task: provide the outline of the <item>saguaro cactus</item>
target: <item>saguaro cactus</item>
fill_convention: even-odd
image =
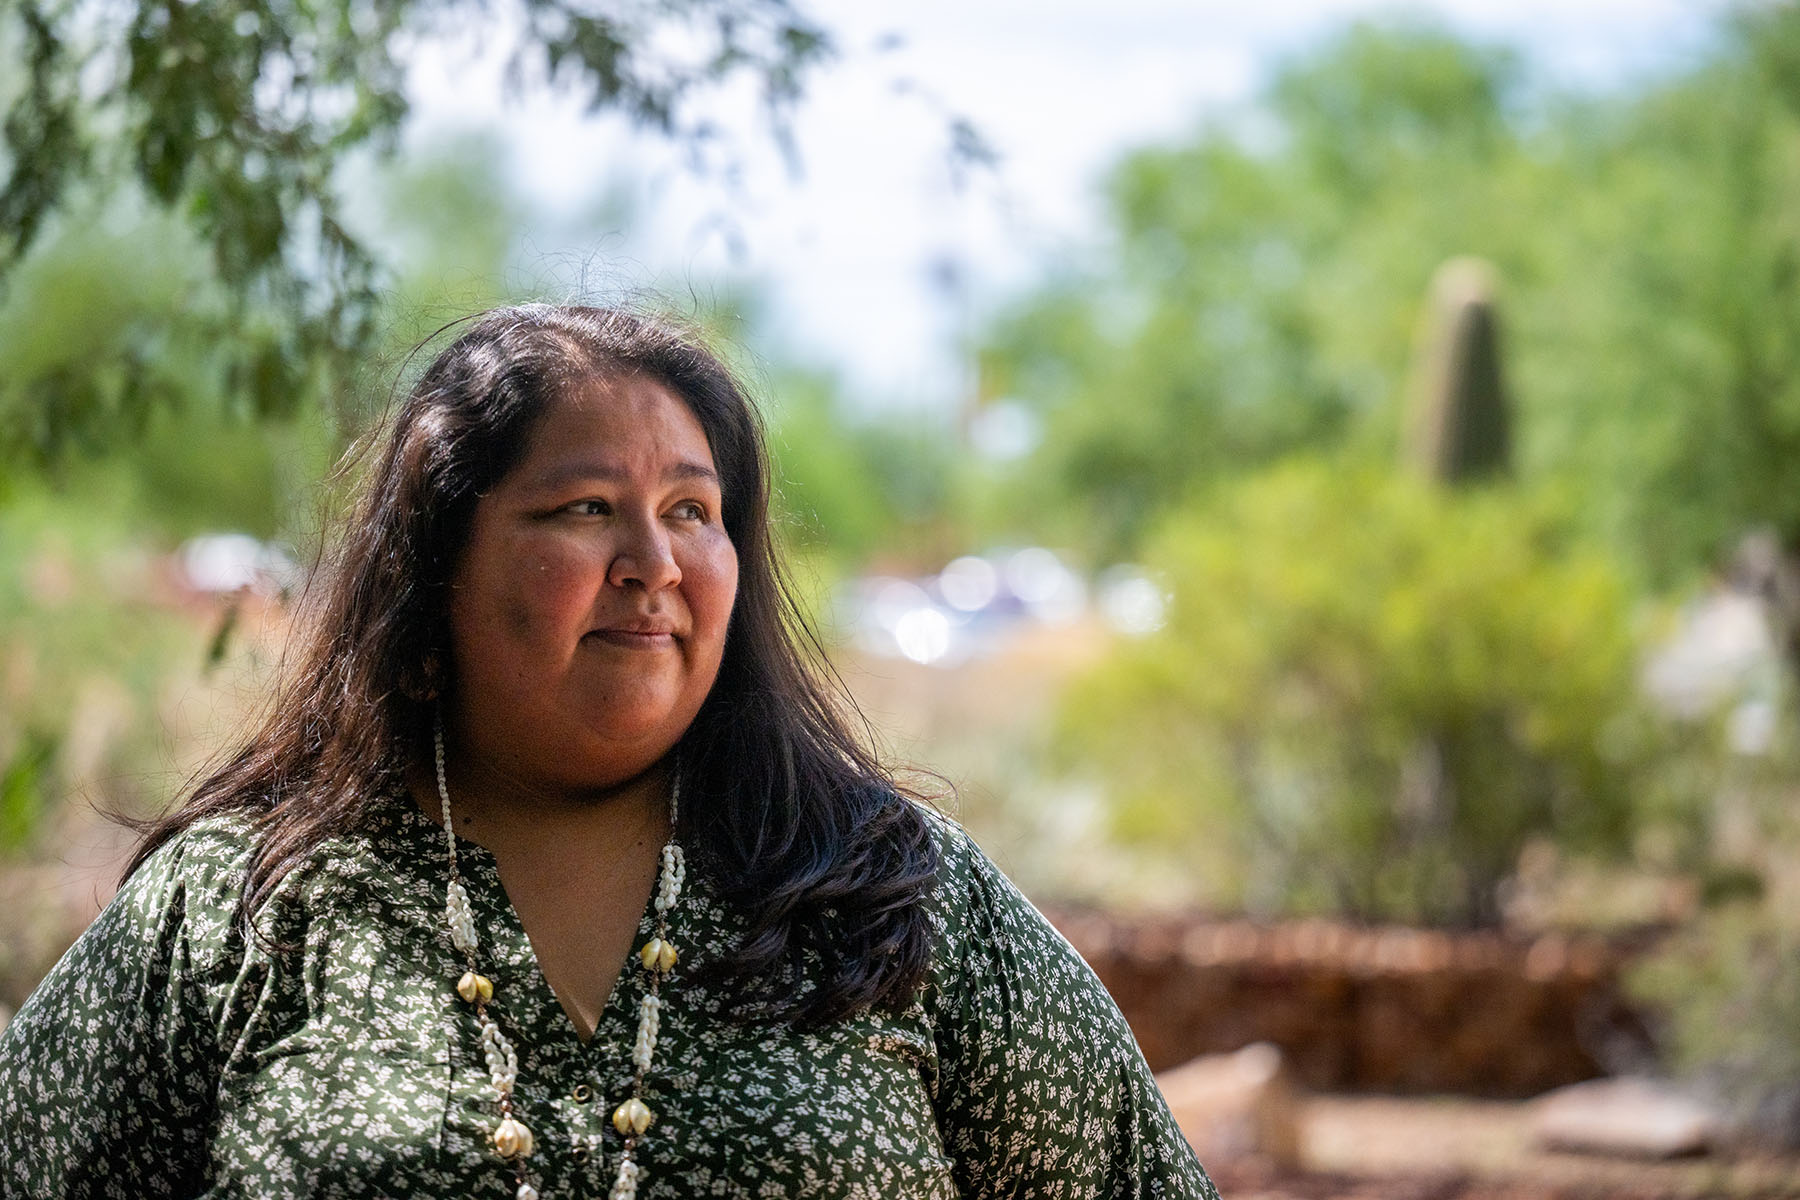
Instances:
[[[1448,488],[1506,476],[1510,469],[1511,418],[1503,381],[1494,300],[1494,271],[1481,259],[1462,257],[1445,261],[1433,277],[1410,382],[1403,454],[1405,463],[1424,477]],[[1459,818],[1457,730],[1444,726],[1421,733],[1403,764],[1396,799],[1397,831],[1416,856],[1433,842],[1455,844]],[[1469,877],[1468,913],[1477,920],[1494,918],[1497,899],[1485,872]],[[1423,864],[1415,885],[1423,896],[1432,888],[1429,866]]]
[[[1494,272],[1483,260],[1457,257],[1444,263],[1435,274],[1411,382],[1405,452],[1407,461],[1428,478],[1451,486],[1506,473],[1510,464],[1511,419],[1502,374],[1494,300]]]

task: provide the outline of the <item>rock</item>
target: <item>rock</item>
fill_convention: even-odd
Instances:
[[[1536,1102],[1534,1136],[1544,1148],[1638,1158],[1665,1159],[1706,1153],[1719,1139],[1723,1126],[1718,1116],[1706,1106],[1664,1085],[1643,1078],[1620,1078],[1581,1083],[1553,1091]]]
[[[1297,1165],[1299,1154],[1299,1103],[1280,1049],[1262,1041],[1230,1054],[1203,1055],[1157,1076],[1157,1080],[1178,1124],[1203,1162],[1255,1158],[1283,1168]]]

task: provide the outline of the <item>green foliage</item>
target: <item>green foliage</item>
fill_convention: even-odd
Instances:
[[[52,791],[49,780],[57,746],[53,737],[40,730],[29,730],[0,770],[0,855],[16,853],[26,845],[37,826]]]
[[[185,404],[194,392],[224,394],[263,417],[288,415],[312,402],[341,396],[377,337],[381,263],[343,217],[339,166],[356,149],[390,147],[406,113],[401,52],[446,32],[495,31],[499,18],[478,0],[243,0],[203,4],[22,0],[0,13],[0,73],[20,80],[6,90],[0,159],[0,288],[15,288],[42,245],[59,231],[80,231],[119,202],[168,214],[205,247],[211,303],[146,310],[128,334],[102,340],[98,354],[14,377],[14,402],[0,409],[0,453],[55,462],[92,441],[121,445],[148,410]],[[600,12],[561,0],[528,0],[511,78],[575,87],[595,110],[617,110],[671,137],[700,143],[716,136],[688,111],[695,93],[744,78],[756,81],[779,135],[807,71],[831,49],[823,31],[780,0],[694,0],[680,5],[630,4]],[[172,372],[158,365],[164,342],[205,347]]]
[[[1166,630],[1119,655],[1072,689],[1062,720],[1070,764],[1106,781],[1122,834],[1181,846],[1219,904],[1269,911],[1328,910],[1371,918],[1484,921],[1496,916],[1495,888],[1533,834],[1599,850],[1623,846],[1632,824],[1630,749],[1634,654],[1622,577],[1609,558],[1570,541],[1548,508],[1499,491],[1447,492],[1405,477],[1303,461],[1250,479],[1166,519],[1151,542],[1150,563],[1164,573],[1174,597]]]
[[[1748,528],[1767,524],[1800,545],[1800,493],[1789,480],[1800,444],[1800,100],[1789,65],[1800,60],[1800,5],[1762,6],[1726,29],[1712,58],[1684,74],[1597,99],[1560,95],[1532,79],[1513,55],[1415,25],[1358,26],[1288,66],[1247,113],[1203,126],[1186,141],[1129,154],[1107,178],[1111,228],[1103,250],[1084,263],[1066,263],[992,326],[982,348],[983,379],[1041,412],[1046,434],[1016,508],[1064,523],[1094,555],[1127,555],[1159,517],[1209,488],[1297,452],[1325,450],[1371,462],[1393,458],[1426,285],[1440,262],[1471,254],[1493,263],[1505,325],[1516,476],[1568,492],[1584,527],[1614,545],[1637,577],[1656,587],[1689,581]]]
[[[203,271],[196,270],[195,246],[178,222],[165,217],[143,219],[123,204],[84,229],[49,239],[40,252],[14,272],[0,308],[0,356],[9,366],[0,380],[0,452],[15,466],[26,466],[51,445],[93,453],[131,443],[142,434],[152,409],[200,405],[216,407],[216,371],[207,362],[208,348],[191,328],[177,336],[170,324],[175,313],[201,314],[212,307]]]
[[[1314,58],[1293,64],[1276,80],[1245,134],[1232,124],[1210,124],[1190,144],[1142,151],[1125,158],[1108,180],[1116,254],[1054,281],[997,322],[983,351],[984,378],[1044,413],[1045,440],[1034,470],[1045,496],[1021,497],[1032,508],[1060,496],[1092,519],[1089,545],[1127,553],[1156,518],[1198,490],[1308,447],[1344,445],[1374,420],[1397,424],[1390,409],[1411,355],[1420,296],[1438,263],[1470,247],[1467,210],[1500,207],[1487,148],[1504,138],[1511,59],[1431,31],[1356,29]],[[1383,437],[1362,438],[1382,454]]]
[[[845,415],[832,385],[822,378],[789,371],[775,380],[769,417],[771,454],[776,476],[776,512],[792,546],[837,577],[876,562],[934,566],[946,560],[948,492],[952,485],[952,449],[944,430],[895,417],[855,419]]]
[[[1634,970],[1626,983],[1636,998],[1663,1014],[1665,1047],[1676,1071],[1714,1090],[1746,1125],[1800,1144],[1800,929],[1791,912],[1784,914],[1777,905],[1735,903],[1709,911]]]
[[[1350,27],[1338,42],[1319,54],[1290,64],[1270,88],[1269,104],[1292,140],[1294,155],[1323,183],[1358,200],[1391,187],[1395,176],[1417,177],[1438,170],[1485,163],[1516,134],[1511,127],[1522,97],[1522,69],[1516,55],[1506,49],[1473,47],[1445,31],[1426,25],[1391,27],[1361,24]]]
[[[87,480],[76,504],[33,487],[21,488],[0,511],[0,855],[19,852],[71,794],[103,806],[139,807],[165,799],[157,790],[167,782],[154,771],[167,765],[156,711],[171,683],[190,683],[200,675],[202,640],[168,594],[169,585],[158,561],[133,535],[138,499],[132,481],[99,477]]]
[[[1766,24],[1747,28],[1718,62],[1617,112],[1591,111],[1570,124],[1567,149],[1547,183],[1560,182],[1565,208],[1551,220],[1548,197],[1537,206],[1546,216],[1531,297],[1508,308],[1531,316],[1513,344],[1520,347],[1519,394],[1530,399],[1530,458],[1579,486],[1596,526],[1641,560],[1654,580],[1673,580],[1720,556],[1749,527],[1772,525],[1791,545],[1800,535],[1800,502],[1789,483],[1789,465],[1800,450],[1800,271],[1800,236],[1791,217],[1800,196],[1800,122],[1783,94],[1789,86],[1758,66],[1762,54],[1800,35],[1792,6],[1782,6]]]

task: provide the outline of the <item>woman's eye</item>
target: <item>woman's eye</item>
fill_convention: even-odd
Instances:
[[[693,501],[686,501],[679,504],[672,510],[675,515],[683,519],[694,520],[703,520],[707,512],[700,503]]]
[[[605,515],[611,510],[606,502],[598,499],[585,499],[569,506],[569,510],[585,516],[598,516]]]

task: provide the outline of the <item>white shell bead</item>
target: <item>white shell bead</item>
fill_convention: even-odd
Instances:
[[[643,1071],[649,1070],[659,1032],[661,1002],[655,995],[645,995],[641,1002],[639,1026],[632,1055],[634,1066]]]
[[[628,1155],[621,1162],[618,1174],[610,1194],[609,1200],[635,1200],[639,1169]]]
[[[457,949],[467,954],[473,954],[478,945],[472,914],[467,896],[459,881],[452,879],[447,886],[447,921],[453,943]]]
[[[675,904],[685,880],[685,862],[681,847],[672,842],[665,845],[662,857],[662,868],[655,908],[658,913],[664,913]]]

